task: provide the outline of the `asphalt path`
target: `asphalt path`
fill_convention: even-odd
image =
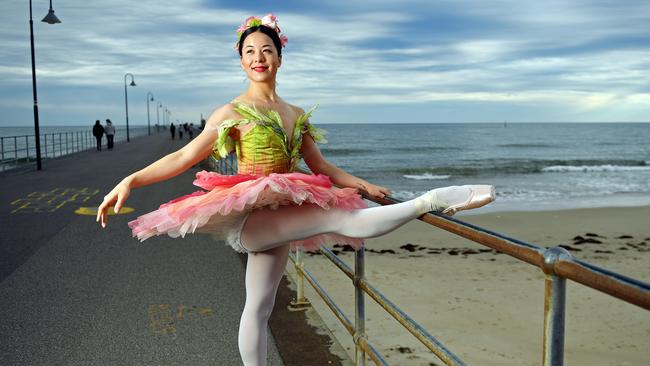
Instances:
[[[182,240],[164,236],[154,237],[142,243],[131,237],[127,222],[171,199],[197,190],[191,184],[198,166],[171,180],[134,190],[124,206],[134,211],[110,216],[107,229],[103,229],[95,221],[94,211],[108,191],[122,178],[182,146],[188,140],[170,140],[168,132],[131,139],[130,143],[117,143],[114,150],[91,150],[43,161],[43,171],[36,171],[35,167],[0,173],[1,203],[0,208],[0,365],[241,365],[237,345],[237,329],[245,298],[245,258],[222,243],[203,235],[188,235]],[[274,339],[269,331],[269,365],[284,365]]]

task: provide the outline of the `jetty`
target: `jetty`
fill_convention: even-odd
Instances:
[[[113,150],[97,151],[93,148],[43,161],[43,170],[37,171],[34,164],[0,173],[2,195],[0,235],[0,365],[136,364],[141,365],[241,365],[237,342],[238,326],[245,299],[245,256],[206,235],[188,235],[183,239],[160,236],[141,242],[131,236],[127,223],[138,215],[146,213],[171,199],[198,190],[192,184],[195,173],[204,168],[197,166],[170,180],[154,185],[133,190],[120,214],[110,216],[106,230],[95,222],[96,209],[110,189],[125,176],[182,147],[190,140],[172,140],[167,132],[132,138],[130,142],[116,143]],[[304,312],[290,312],[287,305],[296,296],[285,277],[281,284],[270,324],[268,357],[269,365],[341,365],[345,361],[330,352],[328,346],[333,342],[307,323]]]

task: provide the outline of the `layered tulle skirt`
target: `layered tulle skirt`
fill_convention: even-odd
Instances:
[[[251,211],[264,208],[275,209],[282,205],[297,205],[310,204],[317,205],[326,210],[334,208],[351,209],[366,208],[366,204],[356,190],[351,188],[340,189],[333,186],[329,177],[322,175],[309,175],[301,173],[272,173],[267,176],[242,174],[238,175],[223,175],[213,172],[201,171],[196,174],[194,185],[204,189],[175,199],[162,205],[156,210],[141,216],[129,223],[132,233],[142,241],[156,235],[166,234],[172,237],[182,237],[186,234],[198,232],[209,234],[217,240],[222,240],[240,252],[245,251],[240,242],[241,229],[247,216]],[[290,242],[292,251],[301,246],[306,251],[316,251],[321,245],[346,244],[358,249],[363,243],[362,239],[348,237],[332,233],[325,233]]]

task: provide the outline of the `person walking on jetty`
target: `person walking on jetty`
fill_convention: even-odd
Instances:
[[[101,151],[102,139],[105,130],[104,129],[99,120],[96,120],[94,127],[93,125],[93,130],[92,132],[96,139],[97,145],[97,147],[96,147],[98,151]]]
[[[172,140],[176,139],[175,138],[176,127],[175,126],[173,123],[171,123],[169,128]]]
[[[190,123],[187,130],[188,132],[189,138],[191,141],[194,137],[194,127],[193,123]]]
[[[240,322],[238,345],[244,366],[266,365],[268,320],[274,305],[277,289],[285,268],[289,250],[300,248],[309,251],[317,251],[321,245],[348,244],[358,250],[363,244],[363,239],[382,235],[430,211],[452,214],[458,211],[483,206],[495,199],[494,187],[486,185],[453,186],[434,189],[414,199],[391,205],[368,208],[357,190],[362,190],[372,197],[384,197],[390,194],[389,189],[371,183],[350,174],[329,162],[322,155],[316,143],[325,143],[324,131],[314,126],[310,121],[314,108],[307,111],[288,103],[276,93],[276,76],[282,65],[282,51],[288,40],[281,32],[276,17],[269,14],[263,18],[249,17],[237,30],[238,35],[236,47],[240,57],[240,65],[249,81],[247,89],[228,103],[215,109],[208,119],[202,132],[185,146],[121,180],[104,198],[98,209],[97,220],[103,228],[107,227],[108,210],[112,205],[115,213],[120,211],[133,189],[169,179],[180,174],[211,155],[222,159],[234,150],[238,160],[238,174],[231,176],[205,171],[197,172],[194,184],[203,189],[162,204],[159,209],[138,217],[129,223],[133,235],[143,241],[155,235],[183,236],[189,233],[206,233],[248,256],[245,281],[246,299]],[[300,159],[304,159],[313,174],[294,172]]]
[[[110,119],[106,119],[106,125],[104,129],[105,135],[106,133],[107,143],[107,148],[112,151],[114,144],[115,127],[112,124],[112,123]]]

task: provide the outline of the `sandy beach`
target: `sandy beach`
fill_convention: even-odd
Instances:
[[[366,264],[366,278],[378,289],[469,365],[541,365],[542,356],[544,275],[539,269],[508,256],[488,249],[419,221],[413,221],[386,236],[366,240]],[[462,213],[456,216],[461,220],[543,247],[566,245],[574,256],[594,264],[646,282],[650,279],[650,206],[639,207],[609,208],[531,212],[502,212],[474,215]],[[565,353],[565,365],[646,365],[650,363],[650,312],[569,281],[567,287]],[[366,297],[366,328],[369,339],[391,365],[442,365],[441,361],[376,305],[372,299]],[[320,255],[305,255],[306,266],[342,308],[351,320],[354,316],[353,285],[334,265]],[[306,284],[306,294],[323,320],[352,358],[355,354],[351,338],[310,286]],[[342,258],[354,269],[352,252],[341,251]],[[292,279],[295,275],[291,261],[286,269]],[[373,252],[391,249],[394,253]]]

